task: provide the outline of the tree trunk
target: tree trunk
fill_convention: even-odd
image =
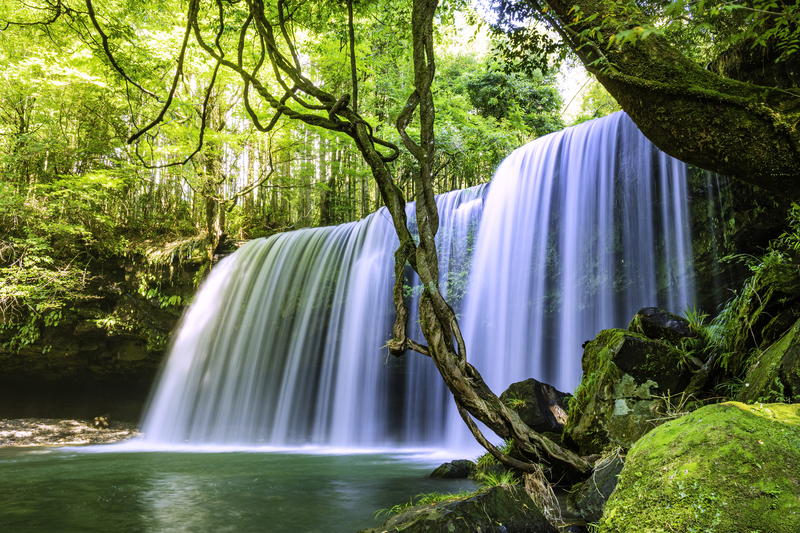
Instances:
[[[551,21],[587,68],[614,97],[648,139],[666,153],[687,163],[790,196],[794,199],[800,198],[800,96],[797,90],[760,86],[723,77],[703,68],[682,54],[662,35],[654,34],[631,43],[606,47],[611,34],[648,24],[649,20],[626,20],[602,27],[591,39],[586,32],[595,28],[598,20],[614,20],[609,10],[615,3],[592,0],[550,0],[544,17],[554,16]],[[583,16],[578,22],[574,21],[577,7]],[[585,20],[594,14],[599,15],[592,21]]]

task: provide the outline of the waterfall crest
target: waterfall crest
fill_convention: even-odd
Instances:
[[[398,242],[384,208],[360,221],[333,227],[300,230],[250,242],[214,268],[182,320],[144,420],[145,441],[155,443],[357,446],[437,446],[467,437],[450,398],[430,359],[411,352],[396,360],[384,348],[392,329],[393,254]],[[658,151],[622,112],[538,139],[515,151],[502,163],[490,185],[437,196],[441,222],[437,240],[443,293],[459,315],[470,359],[497,394],[514,381],[533,377],[569,391],[579,382],[581,344],[603,328],[623,326],[641,306],[660,306],[679,312],[694,296],[684,164]],[[423,341],[417,322],[418,279],[406,276],[410,336]],[[408,204],[407,213],[414,230],[414,204]]]

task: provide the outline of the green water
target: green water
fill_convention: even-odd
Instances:
[[[363,528],[380,525],[387,517],[373,518],[374,512],[404,501],[421,492],[457,492],[461,489],[473,489],[474,485],[466,480],[437,480],[427,477],[432,468],[442,461],[422,460],[398,454],[322,455],[275,453],[84,452],[74,448],[0,448],[0,531],[4,533],[20,531],[62,532],[275,532],[355,532]]]

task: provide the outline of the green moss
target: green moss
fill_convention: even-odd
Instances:
[[[745,378],[745,383],[736,399],[745,403],[760,402],[776,402],[792,401],[787,396],[780,374],[785,353],[796,343],[797,335],[800,331],[800,321],[798,321],[784,336],[758,357]]]
[[[600,532],[655,533],[674,531],[690,532],[777,533],[800,531],[800,406],[783,404],[753,405],[730,402],[704,407],[685,417],[667,423],[643,436],[630,451],[617,488],[608,501],[600,526]]]
[[[676,368],[681,360],[681,352],[668,344],[625,330],[602,330],[595,340],[587,344],[582,360],[583,378],[570,405],[569,417],[564,432],[564,442],[575,447],[583,454],[599,453],[610,443],[628,448],[646,431],[654,427],[652,420],[657,419],[663,402],[654,395],[682,390],[688,382]]]
[[[609,345],[614,346],[618,338],[621,338],[621,330],[602,330],[596,339],[587,345],[582,359],[583,375],[580,383],[576,389],[573,398],[570,402],[570,414],[565,431],[574,426],[579,415],[584,412],[585,408],[591,399],[604,375],[609,370],[616,371],[616,368],[611,361],[614,355],[613,351]]]
[[[616,348],[628,332],[620,329],[602,330],[595,339],[587,345],[582,359],[583,375],[581,382],[575,391],[573,398],[570,402],[568,419],[564,429],[564,435],[572,439],[575,445],[582,451],[586,451],[601,448],[605,445],[606,441],[602,436],[595,434],[590,428],[584,427],[587,419],[582,414],[595,411],[592,404],[596,401],[597,390],[604,389],[611,389],[619,379],[620,373],[616,366],[612,361]]]

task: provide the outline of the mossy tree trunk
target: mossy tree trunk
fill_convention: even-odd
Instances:
[[[616,99],[648,139],[665,152],[687,163],[723,174],[800,199],[800,93],[796,87],[770,87],[727,78],[704,68],[685,56],[662,35],[657,33],[623,44],[608,45],[610,37],[623,31],[646,26],[651,22],[643,16],[637,19],[611,12],[620,4],[599,0],[530,0],[527,4],[535,9],[555,27],[587,68]]]

